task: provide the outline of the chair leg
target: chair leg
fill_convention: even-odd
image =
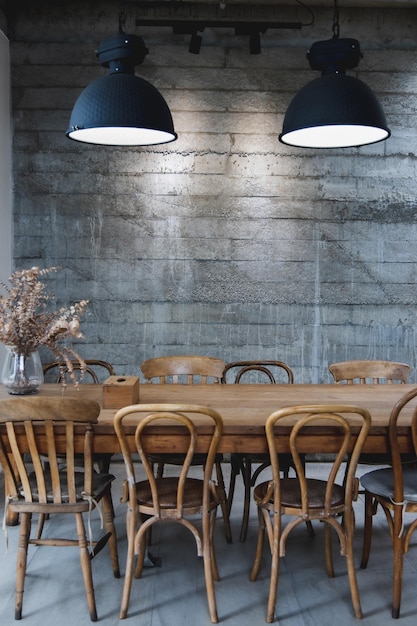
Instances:
[[[203,514],[202,524],[203,544],[203,550],[204,572],[210,618],[212,623],[218,623],[218,618],[213,576],[213,571],[212,554],[213,548],[211,540],[212,523],[210,514],[208,512]],[[215,567],[217,569],[216,564]]]
[[[127,554],[125,574],[121,605],[119,615],[119,619],[125,619],[127,616],[134,569],[134,549],[135,527],[135,517],[128,508],[126,519],[127,541]]]
[[[244,505],[241,528],[240,533],[240,542],[245,542],[247,535],[250,511],[251,495],[251,480],[252,466],[250,458],[245,458],[242,462],[242,475],[244,486]]]
[[[250,581],[254,582],[258,576],[261,564],[264,546],[265,532],[265,524],[262,512],[258,506],[258,534],[256,550],[255,559],[252,568],[250,576]]]
[[[22,616],[23,595],[24,589],[24,585],[27,563],[27,558],[28,544],[30,535],[32,514],[28,513],[22,513],[21,517],[19,539],[17,555],[16,570],[16,583],[15,606],[15,619],[20,620]]]
[[[215,464],[216,466],[216,473],[218,486],[221,499],[220,506],[221,506],[224,524],[226,540],[228,543],[232,543],[232,534],[231,530],[229,512],[228,501],[225,489],[224,479],[222,470],[220,462]]]
[[[402,537],[394,536],[393,541],[393,588],[392,611],[392,618],[398,619],[400,615],[400,611],[402,588],[403,562],[404,550],[404,546]]]
[[[334,570],[332,554],[331,533],[331,526],[325,522],[324,527],[324,535],[325,555],[325,559],[326,571],[329,578],[335,578]]]
[[[359,593],[353,549],[353,521],[352,519],[348,522],[350,527],[346,529],[346,558],[349,582],[354,613],[356,619],[362,619],[362,612]]]
[[[364,570],[367,566],[370,554],[372,538],[372,530],[374,509],[375,505],[373,501],[373,496],[369,492],[365,492],[364,522],[363,543],[362,550],[362,554],[360,566]]]
[[[43,533],[44,523],[47,517],[47,515],[43,514],[39,514],[37,528],[35,537],[37,540],[41,539],[42,533]]]
[[[115,578],[120,578],[120,572],[117,543],[117,538],[114,523],[114,514],[112,498],[110,488],[109,489],[102,499],[103,505],[103,514],[104,528],[107,533],[110,533],[109,543],[109,547],[113,572]]]
[[[281,523],[280,516],[276,514],[273,514],[273,530],[272,545],[270,546],[272,555],[270,585],[266,621],[268,623],[272,623],[274,620],[275,610],[277,599],[278,588],[279,570],[280,561],[279,546],[280,542],[279,540],[281,533]]]
[[[134,574],[134,578],[137,579],[141,578],[145,560],[147,549],[148,539],[149,533],[153,527],[151,525],[146,532],[142,534],[141,539],[139,543],[139,552],[136,559],[136,564]]]
[[[97,459],[97,466],[99,473],[104,474],[109,474],[110,470],[110,466],[111,462],[112,454],[102,454],[104,455],[99,455]]]
[[[97,621],[97,615],[94,590],[93,584],[91,563],[86,536],[85,527],[82,513],[76,513],[77,534],[80,552],[80,559],[87,599],[87,602],[91,621]]]
[[[110,468],[111,460],[113,455],[109,454],[97,455],[96,461],[97,469],[100,474],[110,474]],[[113,519],[115,516],[112,498],[110,499],[112,510]]]
[[[229,518],[232,507],[234,494],[236,481],[236,478],[242,470],[241,454],[231,454],[231,461],[230,478],[228,496],[227,501],[228,499],[228,506]]]

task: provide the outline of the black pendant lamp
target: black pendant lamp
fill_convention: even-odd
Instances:
[[[354,77],[346,75],[346,69],[356,68],[362,56],[359,43],[356,39],[339,39],[337,3],[335,1],[335,13],[332,39],[314,43],[307,55],[311,68],[322,72],[322,76],[307,84],[294,96],[285,115],[282,132],[278,138],[282,143],[298,147],[315,148],[336,148],[355,147],[374,143],[387,139],[390,135],[383,109],[372,90],[362,81]]]
[[[140,37],[121,32],[116,37],[107,39],[101,43],[96,53],[102,65],[109,68],[110,73],[106,76],[97,79],[83,90],[74,106],[66,136],[77,141],[94,144],[117,146],[143,146],[167,143],[177,139],[170,110],[164,98],[156,88],[144,79],[134,75],[134,66],[142,63],[148,51]]]

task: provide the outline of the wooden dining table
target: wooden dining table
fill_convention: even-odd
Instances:
[[[159,403],[205,405],[215,409],[222,415],[224,426],[219,451],[225,453],[266,453],[267,449],[264,427],[267,417],[274,411],[286,406],[323,404],[340,405],[354,405],[368,409],[372,418],[372,424],[363,452],[387,453],[387,429],[390,412],[396,402],[416,385],[390,384],[379,385],[295,384],[291,385],[233,384],[194,385],[168,384],[140,384],[139,405]],[[103,408],[103,385],[80,384],[77,390],[72,384],[63,389],[61,384],[42,384],[39,392],[40,396],[58,396],[83,398],[96,400],[102,407],[95,430],[94,451],[98,453],[119,453],[119,446],[113,427],[113,419],[117,409]],[[145,446],[150,452],[182,452],[186,451],[187,439],[182,427],[168,425],[150,427]],[[306,453],[324,453],[336,451],[338,444],[337,433],[328,426],[311,426],[306,430],[302,443],[302,451]],[[398,422],[398,433],[401,453],[411,452],[410,423],[412,413],[417,404],[416,398],[404,411]],[[278,450],[288,452],[288,435],[292,424],[290,419],[277,429]],[[203,421],[198,427],[199,440],[198,451],[206,452],[212,427]],[[5,387],[0,386],[0,399],[10,397]],[[133,436],[134,426],[132,421],[127,421],[127,429]],[[355,430],[359,430],[359,421],[349,416]]]
[[[407,384],[361,385],[314,384],[284,384],[280,385],[244,384],[183,385],[178,384],[140,384],[139,404],[195,404],[209,406],[217,410],[222,416],[224,425],[219,451],[223,453],[268,453],[264,427],[267,417],[275,410],[288,406],[321,404],[354,405],[369,409],[372,419],[372,425],[364,447],[363,452],[388,453],[387,431],[390,412],[395,403],[415,386]],[[45,383],[40,387],[39,396],[71,397],[95,400],[100,404],[101,410],[95,430],[94,443],[94,452],[116,454],[120,452],[118,441],[113,426],[113,419],[117,409],[103,408],[103,386],[94,384],[67,385],[64,389],[59,383]],[[145,446],[148,451],[156,453],[186,452],[187,446],[187,437],[182,427],[168,425],[149,428]],[[301,453],[330,453],[339,449],[338,433],[325,425],[308,427],[302,438]],[[415,398],[403,412],[398,422],[398,433],[400,452],[409,454],[412,450],[410,424],[413,410],[417,405]],[[277,429],[277,451],[289,452],[288,440],[292,422],[289,420]],[[212,426],[203,422],[196,428],[199,435],[197,451],[203,452],[207,451]],[[134,422],[127,420],[127,429],[131,436],[131,449],[134,450]],[[0,399],[18,397],[9,395],[6,388],[0,384]],[[7,525],[17,524],[17,516],[7,515]],[[353,432],[359,429],[359,422],[349,415],[349,420],[353,422]],[[82,443],[80,438],[80,453]]]

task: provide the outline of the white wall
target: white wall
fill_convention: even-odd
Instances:
[[[11,227],[12,219],[11,196],[11,134],[10,111],[10,59],[9,42],[4,33],[0,31],[0,280],[6,282],[11,272],[11,257],[12,253],[11,246]],[[4,346],[0,344],[0,368],[2,365],[5,354],[5,350]]]

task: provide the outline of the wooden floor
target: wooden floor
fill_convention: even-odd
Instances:
[[[152,553],[161,559],[162,567],[146,569],[142,580],[134,580],[129,615],[123,623],[138,626],[205,626],[210,624],[206,600],[202,562],[196,557],[192,536],[177,525],[166,524],[154,532]],[[335,549],[336,578],[328,579],[324,569],[321,528],[318,524],[314,540],[308,537],[304,527],[300,526],[288,540],[287,555],[282,561],[276,622],[283,626],[349,626],[354,622],[344,559]],[[31,546],[24,599],[22,626],[79,626],[90,624],[81,576],[77,549],[40,547]],[[222,580],[216,584],[219,618],[227,626],[261,626],[264,622],[268,585],[269,558],[267,554],[258,582],[250,583],[249,578],[256,535],[256,517],[253,509],[247,543],[238,543],[243,490],[238,488],[232,512],[232,523],[235,541],[230,545],[225,542],[220,520],[217,529],[217,556]],[[386,525],[380,514],[376,523],[371,559],[367,570],[357,569],[365,626],[378,626],[392,622],[401,626],[415,626],[417,614],[417,534],[405,563],[402,615],[399,621],[392,620],[390,614],[391,582],[391,553]],[[93,566],[99,622],[105,626],[117,624],[123,579],[115,580],[112,576],[107,549],[103,550],[93,562]],[[18,527],[8,527],[8,551],[5,536],[0,537],[0,624],[9,626],[14,623],[14,591],[15,561]],[[126,553],[124,507],[119,502],[123,466],[115,463],[111,470],[118,476],[113,488],[122,572]],[[357,506],[356,556],[359,561],[362,532],[362,501]],[[44,531],[54,537],[57,533],[51,518]],[[93,517],[93,531],[99,530],[99,518]]]

